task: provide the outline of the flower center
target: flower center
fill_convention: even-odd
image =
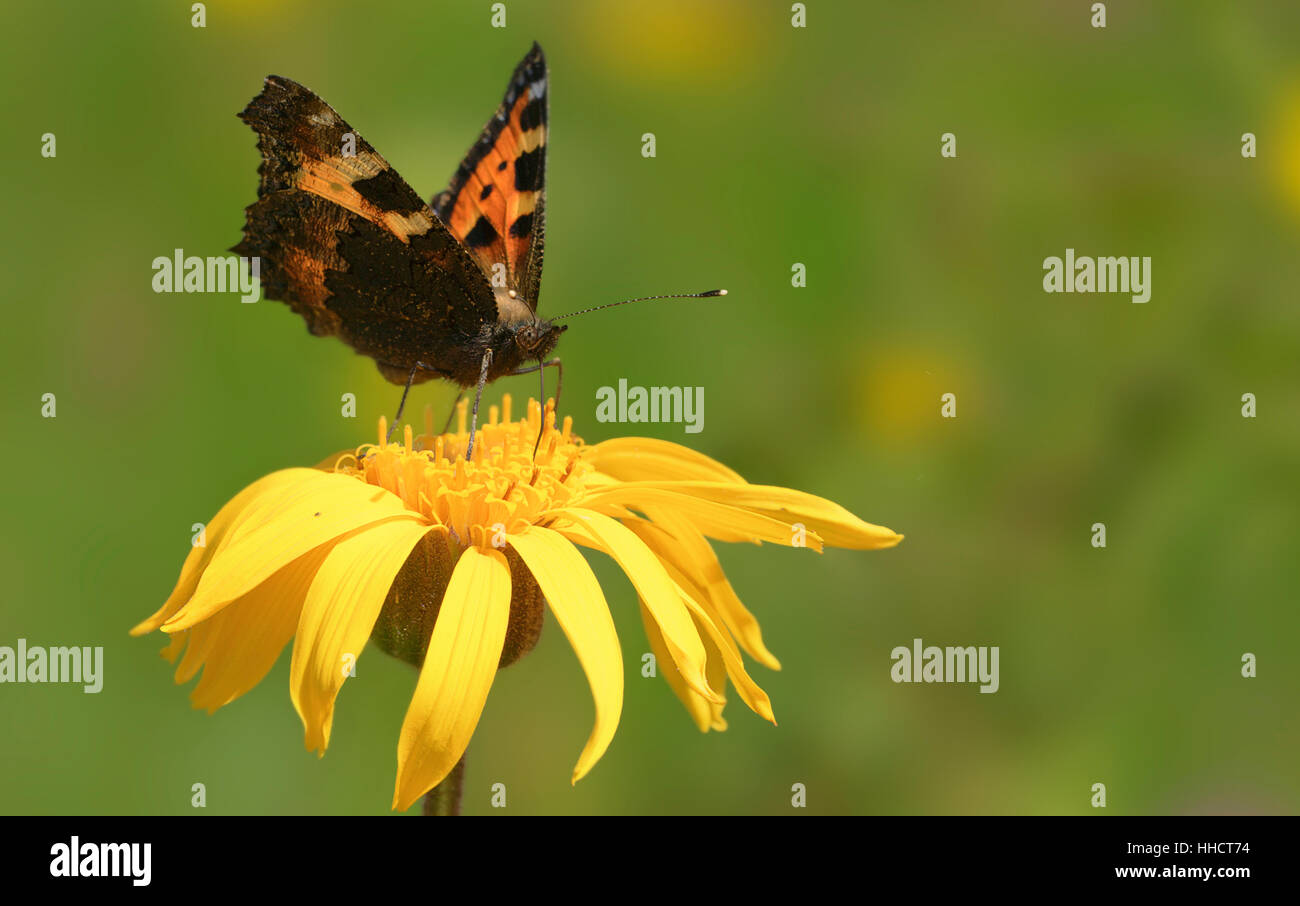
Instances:
[[[445,526],[459,545],[499,546],[504,533],[521,531],[548,511],[563,506],[581,489],[592,467],[582,460],[583,440],[571,433],[572,419],[566,416],[561,429],[556,429],[553,402],[549,400],[545,412],[535,400],[529,399],[527,416],[514,422],[511,418],[511,396],[505,394],[501,406],[490,406],[485,423],[477,431],[472,462],[463,458],[469,440],[466,402],[459,403],[456,432],[433,435],[431,407],[425,410],[425,432],[415,437],[410,425],[405,426],[403,442],[385,444],[386,420],[379,420],[379,443],[360,446],[354,454],[341,457],[334,467],[336,472],[348,474],[398,495],[408,509],[421,514],[434,525]],[[545,429],[538,444],[538,433],[545,418]]]
[[[512,589],[509,626],[499,665],[505,668],[535,646],[541,629],[544,599],[535,580],[512,549],[505,548],[505,533],[522,531],[527,525],[542,522],[547,511],[562,506],[579,490],[593,467],[582,461],[583,441],[571,433],[571,417],[557,431],[553,407],[549,402],[545,411],[530,398],[527,418],[511,420],[511,397],[506,394],[500,407],[490,406],[485,423],[477,431],[472,462],[463,458],[468,442],[467,403],[459,403],[455,433],[433,435],[431,407],[425,410],[425,432],[416,437],[408,424],[401,443],[386,444],[387,420],[379,420],[379,442],[339,457],[333,470],[397,494],[407,508],[426,518],[435,529],[421,539],[395,579],[371,636],[384,651],[418,667],[422,663],[446,588],[462,551],[470,545],[503,548],[511,567]],[[538,444],[538,433],[544,423],[545,429]]]

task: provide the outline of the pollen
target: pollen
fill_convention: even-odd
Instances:
[[[489,407],[487,421],[477,431],[473,461],[463,459],[468,440],[466,400],[458,404],[456,431],[445,434],[434,434],[432,406],[425,409],[424,431],[418,435],[406,424],[401,442],[383,443],[387,430],[386,419],[379,419],[378,443],[365,445],[338,460],[333,471],[352,476],[398,495],[407,509],[420,514],[434,526],[442,526],[462,545],[488,546],[494,534],[521,532],[529,525],[544,522],[546,511],[563,508],[584,489],[591,467],[582,461],[584,442],[572,433],[572,417],[566,417],[557,429],[553,400],[548,400],[545,411],[536,400],[529,399],[527,416],[513,421],[511,398],[507,393],[500,404]]]

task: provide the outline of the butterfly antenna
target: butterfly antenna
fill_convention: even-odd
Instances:
[[[654,295],[613,302],[586,309],[568,313],[551,319],[552,321],[556,321],[583,314],[632,303],[664,299],[682,299],[719,297],[727,295],[727,289],[716,289],[703,292],[691,293]]]

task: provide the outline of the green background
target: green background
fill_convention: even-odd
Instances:
[[[508,2],[507,28],[490,28],[488,2],[213,2],[204,29],[191,28],[189,2],[4,4],[5,328],[0,335],[8,464],[0,555],[0,644],[104,646],[105,689],[0,685],[0,812],[15,813],[190,813],[191,783],[207,784],[207,813],[387,813],[398,733],[416,675],[370,647],[340,698],[331,749],[322,760],[306,752],[287,690],[288,652],[257,689],[212,716],[193,710],[157,652],[164,638],[126,635],[166,597],[198,523],[257,476],[369,440],[399,393],[341,342],[312,338],[286,306],[223,295],[155,295],[150,286],[155,256],[220,254],[236,241],[257,185],[254,135],[234,117],[271,72],[304,82],[335,106],[425,198],[442,186],[500,97],[511,69],[536,38],[552,67],[547,262],[540,311],[551,315],[635,295],[727,286],[727,299],[633,306],[576,320],[558,348],[566,364],[563,406],[589,441],[637,433],[688,443],[757,481],[814,491],[908,537],[885,553],[726,547],[719,556],[785,669],[751,671],[773,698],[777,728],[730,699],[726,733],[700,735],[663,681],[639,676],[644,640],[631,587],[607,558],[591,556],[614,612],[629,669],[622,725],[608,754],[575,789],[568,780],[593,714],[578,661],[552,621],[533,654],[499,676],[470,750],[465,811],[488,814],[490,785],[506,783],[509,813],[790,813],[791,784],[805,783],[810,813],[1090,813],[1091,784],[1107,784],[1109,813],[1296,812],[1300,806],[1297,643],[1300,285],[1300,8],[1290,2],[1111,4],[1107,29],[1090,28],[1088,3],[808,3],[808,28],[791,28],[789,2]],[[1000,645],[1001,689],[891,683],[889,651],[918,637],[933,645]],[[595,422],[595,389],[618,382],[705,387],[705,430]],[[1070,247],[1082,254],[1152,256],[1153,296],[1044,294],[1041,261]],[[427,383],[413,399],[445,413],[453,388]],[[499,382],[487,395],[536,393],[531,376]],[[940,395],[957,394],[958,418],[940,418]],[[939,156],[941,133],[956,133],[957,159]],[[340,417],[342,393],[358,395],[358,418]],[[57,419],[41,418],[41,394],[57,394]],[[1258,678],[1240,676],[1242,653],[1258,656]],[[1092,523],[1107,524],[1108,548],[1090,545]],[[657,134],[657,158],[640,156],[642,133]],[[1258,135],[1258,159],[1239,153],[1246,131]],[[57,134],[57,158],[40,157],[44,132]],[[792,263],[807,265],[807,288],[791,287]],[[1245,392],[1257,395],[1258,418],[1241,417]]]

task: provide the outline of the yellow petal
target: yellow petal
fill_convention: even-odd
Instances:
[[[206,525],[204,531],[205,547],[192,546],[183,564],[180,575],[169,597],[157,612],[134,627],[129,633],[134,636],[144,635],[158,628],[191,598],[205,569],[226,538],[232,525],[251,500],[275,486],[276,473],[265,477],[247,486],[223,506]]]
[[[715,642],[696,619],[696,624],[706,651],[707,663],[706,669],[711,688],[725,693],[727,681],[727,670],[719,648]],[[725,731],[728,725],[723,715],[726,701],[721,702],[707,702],[710,712],[710,729],[719,732]]]
[[[416,689],[404,721],[398,745],[398,771],[392,808],[403,811],[445,778],[461,758],[476,727],[498,665],[508,626],[511,593],[510,568],[501,551],[470,547],[461,555],[449,582],[434,628]]]
[[[329,552],[315,574],[305,595],[291,662],[290,692],[305,729],[305,744],[309,750],[323,750],[328,745],[335,699],[347,674],[347,667],[354,665],[372,631],[392,583],[416,543],[430,529],[421,522],[394,518],[342,538]]]
[[[720,654],[728,676],[747,705],[758,714],[775,725],[775,720],[768,696],[748,674],[744,667],[743,662],[731,638],[719,628],[704,608],[679,583],[675,583],[683,601],[698,624],[703,627]]]
[[[190,601],[163,625],[166,632],[187,628],[211,616],[233,600],[249,592],[277,570],[320,545],[355,530],[392,518],[410,522],[421,518],[404,507],[400,498],[385,490],[367,484],[349,476],[302,468],[273,473],[280,480],[268,492],[260,494],[240,515],[218,557],[206,568]]]
[[[275,663],[284,647],[293,637],[298,624],[306,590],[333,546],[327,543],[285,566],[248,594],[238,599],[211,618],[182,633],[189,633],[196,647],[203,652],[203,674],[190,696],[194,706],[212,712],[248,691],[262,679]],[[214,637],[205,644],[205,635]]]
[[[840,505],[818,496],[779,486],[739,485],[712,482],[675,482],[664,486],[719,503],[766,514],[789,524],[802,523],[810,532],[815,531],[824,543],[835,547],[851,549],[882,549],[896,546],[904,537],[885,527],[865,522]]]
[[[727,578],[708,541],[689,521],[669,508],[646,508],[650,521],[638,519],[625,521],[662,559],[673,565],[696,585],[703,594],[698,600],[719,616],[728,630],[736,636],[744,650],[761,663],[773,670],[780,670],[780,662],[765,646],[758,621],[740,600]]]
[[[213,632],[202,633],[191,630],[183,630],[188,639],[188,643],[175,672],[174,679],[177,684],[186,683],[196,675],[206,661],[214,645],[219,639],[219,635]]]
[[[631,581],[662,631],[665,644],[684,681],[699,694],[712,701],[725,701],[720,693],[710,688],[705,670],[707,659],[699,634],[672,581],[655,555],[630,530],[609,517],[580,508],[562,510],[564,516],[557,519],[553,527],[570,539],[602,550],[614,558]]]
[[[744,483],[744,478],[724,465],[692,449],[666,441],[641,437],[608,439],[585,450],[584,460],[601,472],[623,481],[690,480],[718,481]]]
[[[532,526],[524,533],[509,536],[509,542],[531,572],[585,671],[595,703],[595,726],[578,760],[572,779],[574,783],[587,773],[608,747],[617,729],[623,702],[624,680],[622,653],[611,614],[597,580],[582,555],[561,534],[539,526]]]
[[[834,502],[813,495],[782,487],[705,481],[628,482],[617,489],[600,490],[591,496],[597,500],[613,502],[636,507],[635,500],[639,494],[651,494],[653,498],[645,502],[659,502],[663,494],[674,494],[765,516],[786,526],[785,537],[762,538],[790,546],[792,542],[790,526],[804,524],[810,540],[814,532],[826,543],[836,547],[855,549],[880,549],[894,546],[902,540],[902,536],[885,527],[865,522]],[[712,534],[690,511],[680,507],[705,534]]]
[[[682,703],[693,721],[701,732],[707,733],[713,724],[713,709],[718,706],[703,697],[687,686],[676,669],[658,626],[649,610],[640,602],[639,609],[651,651],[655,657],[658,675],[663,677],[673,692]]]
[[[161,656],[173,664],[185,648],[188,640],[188,631],[183,631],[169,635],[169,644],[160,651]]]
[[[714,483],[677,482],[663,483],[648,482],[627,484],[596,490],[582,496],[580,503],[583,508],[598,509],[609,504],[643,510],[650,506],[673,509],[689,520],[705,535],[725,541],[764,541],[794,547],[795,536],[791,523],[749,509],[711,500],[694,492],[699,484],[705,484],[711,489],[718,486]],[[809,525],[806,535],[806,546],[818,551],[822,549],[821,539]],[[684,491],[681,486],[687,486],[691,491]]]

